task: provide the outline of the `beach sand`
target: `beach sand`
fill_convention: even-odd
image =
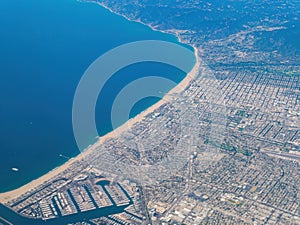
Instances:
[[[30,190],[35,188],[59,174],[68,168],[74,162],[83,160],[83,159],[100,145],[108,139],[116,137],[120,134],[129,129],[137,122],[142,121],[145,117],[147,115],[151,113],[167,102],[171,100],[173,94],[182,92],[190,83],[191,81],[195,79],[198,74],[199,69],[200,65],[200,60],[198,54],[198,49],[194,47],[196,62],[193,68],[179,84],[171,90],[158,102],[128,121],[124,124],[116,129],[105,135],[99,138],[99,141],[98,141],[76,157],[72,158],[62,165],[52,170],[46,174],[31,182],[21,187],[11,191],[3,193],[0,193],[0,203],[5,203],[29,191]]]

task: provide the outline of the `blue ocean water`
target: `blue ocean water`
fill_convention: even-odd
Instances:
[[[154,31],[147,27],[138,23],[128,21],[95,4],[89,3],[81,3],[74,0],[0,0],[0,74],[1,78],[0,89],[0,192],[7,191],[18,187],[40,176],[66,161],[68,157],[72,157],[79,154],[72,132],[72,103],[75,90],[80,79],[87,67],[99,56],[109,50],[122,44],[134,41],[153,39],[178,42],[174,36]],[[147,75],[143,71],[154,73],[159,70],[159,74],[178,82],[186,76],[183,72],[162,64],[145,63],[144,65],[137,65],[128,70],[128,80],[114,78],[103,93],[101,105],[97,111],[96,118],[100,135],[110,132],[112,128],[108,121],[110,116],[111,104],[117,92],[125,84],[141,76]],[[137,114],[151,105],[159,99],[147,98],[138,103],[132,111],[131,117]],[[12,170],[13,167],[19,168],[18,172]],[[191,58],[191,69],[194,63]]]

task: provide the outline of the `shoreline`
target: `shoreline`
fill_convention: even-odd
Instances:
[[[151,30],[159,32],[166,34],[172,35],[176,38],[179,43],[192,47],[195,51],[195,47],[189,43],[185,41],[180,37],[179,32],[176,32],[176,30],[161,30],[155,27],[151,24],[147,24],[139,20],[132,19],[125,15],[114,11],[112,9],[105,5],[100,3],[100,2],[93,0],[76,0],[83,3],[91,3],[96,4],[104,8],[110,12],[117,15],[122,17],[131,22],[133,22],[138,23],[150,28]]]
[[[78,161],[84,160],[84,158],[100,145],[107,140],[116,137],[127,130],[136,123],[144,119],[146,115],[150,114],[164,104],[172,99],[171,94],[178,93],[182,92],[198,74],[198,70],[200,66],[200,61],[198,53],[198,49],[194,46],[188,45],[193,47],[196,60],[195,64],[189,73],[187,73],[183,80],[168,92],[164,96],[164,97],[153,105],[143,111],[134,117],[130,119],[116,129],[111,131],[98,139],[94,144],[88,147],[85,151],[80,153],[76,156],[71,158],[63,164],[51,170],[45,174],[16,189],[6,192],[0,193],[0,203],[4,204],[13,199],[33,189],[46,182],[55,176],[66,170],[70,165]],[[141,22],[129,19],[125,16],[112,11],[112,10],[107,7],[97,2],[96,3],[113,13],[119,15],[132,22],[140,23],[151,28],[152,30],[173,35],[177,38],[180,43],[185,44],[176,33],[158,30],[150,25],[145,24]],[[92,2],[90,1],[82,1],[85,2]]]

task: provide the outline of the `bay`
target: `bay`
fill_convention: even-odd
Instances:
[[[146,26],[135,22],[131,22],[120,16],[114,14],[100,6],[92,3],[84,3],[73,0],[0,0],[0,74],[1,78],[0,91],[0,192],[12,190],[25,184],[62,164],[69,158],[79,154],[72,132],[72,103],[77,84],[86,69],[94,60],[107,51],[122,44],[134,41],[145,40],[162,40],[178,43],[177,37],[152,30]],[[99,129],[99,134],[103,135],[112,129],[109,119],[111,107],[114,98],[126,83],[138,78],[160,71],[160,75],[179,83],[186,75],[181,71],[162,64],[145,63],[144,65],[136,65],[122,72],[128,74],[127,79],[114,78],[102,94],[101,107],[97,105],[96,118]],[[157,98],[148,98],[143,100],[132,110],[131,118],[156,102]],[[191,69],[194,63],[191,58]],[[11,169],[17,167],[17,171]]]

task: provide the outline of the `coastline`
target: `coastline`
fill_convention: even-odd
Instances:
[[[165,103],[170,101],[171,99],[170,95],[182,92],[198,74],[198,70],[200,66],[200,60],[198,54],[198,49],[194,46],[192,46],[194,50],[196,61],[194,66],[188,74],[186,74],[185,78],[166,94],[163,98],[153,105],[143,111],[116,129],[110,132],[99,138],[99,140],[83,152],[76,156],[70,159],[63,164],[53,169],[47,173],[36,179],[16,189],[6,192],[0,193],[0,203],[4,204],[20,195],[24,194],[30,190],[35,188],[42,184],[42,183],[46,182],[55,176],[66,170],[70,165],[78,161],[84,160],[84,158],[100,145],[104,143],[108,139],[116,137],[123,132],[129,129],[136,123],[144,119],[146,115],[150,114],[161,106]],[[107,7],[97,2],[96,3],[113,13],[121,16],[125,18],[130,21],[140,23],[149,27],[153,30],[174,35],[180,43],[187,44],[182,41],[177,33],[175,32],[164,31],[158,30],[150,25],[144,23],[139,21],[132,20],[123,15],[117,13],[113,11]],[[82,1],[85,2],[92,2],[90,1]]]
[[[85,3],[91,3],[96,4],[106,9],[112,13],[122,17],[129,21],[141,24],[150,28],[151,30],[159,32],[166,34],[168,34],[172,35],[177,38],[178,42],[179,42],[186,45],[191,46],[195,51],[195,47],[191,45],[187,42],[182,39],[179,35],[179,32],[176,32],[176,30],[161,30],[155,27],[151,24],[147,24],[145,23],[140,20],[136,20],[132,19],[125,15],[114,11],[112,9],[105,5],[100,3],[100,2],[93,0],[77,0],[77,1]]]

